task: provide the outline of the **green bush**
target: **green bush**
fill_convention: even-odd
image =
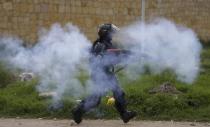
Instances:
[[[11,73],[9,69],[5,68],[6,67],[2,65],[4,64],[0,63],[0,88],[4,88],[5,87],[9,84],[13,82],[15,80],[15,76]]]

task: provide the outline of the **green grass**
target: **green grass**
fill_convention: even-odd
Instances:
[[[27,117],[57,117],[55,116],[65,117],[70,116],[70,109],[71,111],[73,105],[72,102],[67,101],[63,99],[64,106],[61,108],[63,109],[55,110],[50,109],[51,100],[44,99],[39,97],[35,87],[38,81],[34,80],[33,81],[27,82],[15,82],[15,84],[10,84],[5,88],[0,90],[0,116],[5,117],[14,117],[18,116]]]
[[[176,76],[170,71],[166,71],[160,74],[153,75],[146,73],[134,81],[127,80],[121,73],[120,75],[120,81],[124,90],[126,94],[126,98],[128,101],[128,108],[132,110],[136,110],[139,114],[137,118],[139,119],[154,120],[174,120],[195,121],[193,120],[202,121],[210,121],[210,48],[205,48],[202,53],[201,58],[201,66],[202,70],[196,80],[193,84],[187,84],[176,80]],[[39,97],[36,89],[37,79],[29,82],[20,82],[16,80],[11,72],[6,69],[1,64],[0,69],[0,116],[5,117],[18,117],[16,116],[25,117],[45,117],[50,118],[54,117],[61,118],[67,118],[71,117],[70,111],[75,105],[71,98],[66,98],[62,100],[64,104],[62,108],[56,110],[50,109],[50,99],[44,99]],[[108,106],[104,103],[108,100],[104,97],[100,106],[94,110],[86,114],[85,117],[90,118],[100,118],[115,119],[119,117],[114,107],[112,106]],[[179,91],[183,92],[177,95],[167,94],[149,94],[148,90],[165,82],[168,81],[175,85]],[[87,75],[78,76],[80,77],[83,83],[87,79]]]

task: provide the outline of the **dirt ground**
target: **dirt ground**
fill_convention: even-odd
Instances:
[[[84,120],[81,124],[77,125],[71,120],[60,120],[54,119],[50,120],[38,119],[0,119],[0,127],[72,127],[70,126],[77,127],[195,127],[210,127],[210,123],[206,123],[190,122],[182,122],[164,121],[131,121],[127,124],[125,124],[120,120]]]

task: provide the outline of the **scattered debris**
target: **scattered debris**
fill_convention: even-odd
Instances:
[[[70,124],[70,126],[73,126],[78,125],[73,121],[71,121]]]
[[[170,127],[173,127],[174,123],[173,119],[172,121],[171,119],[171,123]]]
[[[77,99],[76,102],[79,103],[83,100]]]
[[[195,123],[191,123],[190,126],[196,126],[196,124]]]
[[[163,93],[179,94],[182,93],[176,89],[176,87],[169,82],[166,82],[161,85],[157,87],[153,88],[150,90],[149,91],[150,94]]]
[[[49,98],[55,96],[57,96],[57,93],[52,91],[53,92],[43,92],[39,94],[39,97]]]
[[[34,78],[34,74],[33,73],[29,73],[23,72],[25,73],[21,73],[19,76],[20,80],[23,81],[29,81],[33,79]]]

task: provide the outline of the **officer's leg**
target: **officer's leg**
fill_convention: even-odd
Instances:
[[[84,108],[85,112],[89,111],[89,110],[98,106],[99,105],[101,100],[101,96],[98,94],[93,94],[89,96],[83,101],[84,105]]]
[[[82,115],[86,112],[87,112],[91,109],[99,105],[100,104],[101,96],[98,94],[93,94],[89,96],[83,100],[81,102],[77,107],[72,110],[72,113],[74,121],[78,124],[82,121]]]
[[[100,103],[101,97],[104,93],[105,92],[104,90],[100,91],[101,86],[103,82],[102,80],[101,82],[101,77],[98,76],[98,72],[97,74],[94,70],[91,75],[91,79],[92,79],[90,84],[94,85],[92,86],[90,91],[92,92],[92,94],[84,99],[85,100],[82,100],[80,104],[74,109],[73,110],[72,112],[74,121],[79,124],[82,120],[82,115],[86,112],[87,112],[91,109],[99,105]]]
[[[115,99],[115,107],[120,114],[123,114],[126,110],[126,105],[125,94],[121,88],[119,87],[117,79],[115,75],[111,75],[113,76],[110,76],[111,90],[112,88],[113,95]]]
[[[132,111],[127,111],[126,105],[125,94],[121,88],[119,87],[117,79],[115,75],[112,75],[110,78],[110,80],[112,85],[112,89],[115,100],[115,106],[121,117],[124,122],[125,123],[126,123],[131,119],[136,116],[136,113]]]

